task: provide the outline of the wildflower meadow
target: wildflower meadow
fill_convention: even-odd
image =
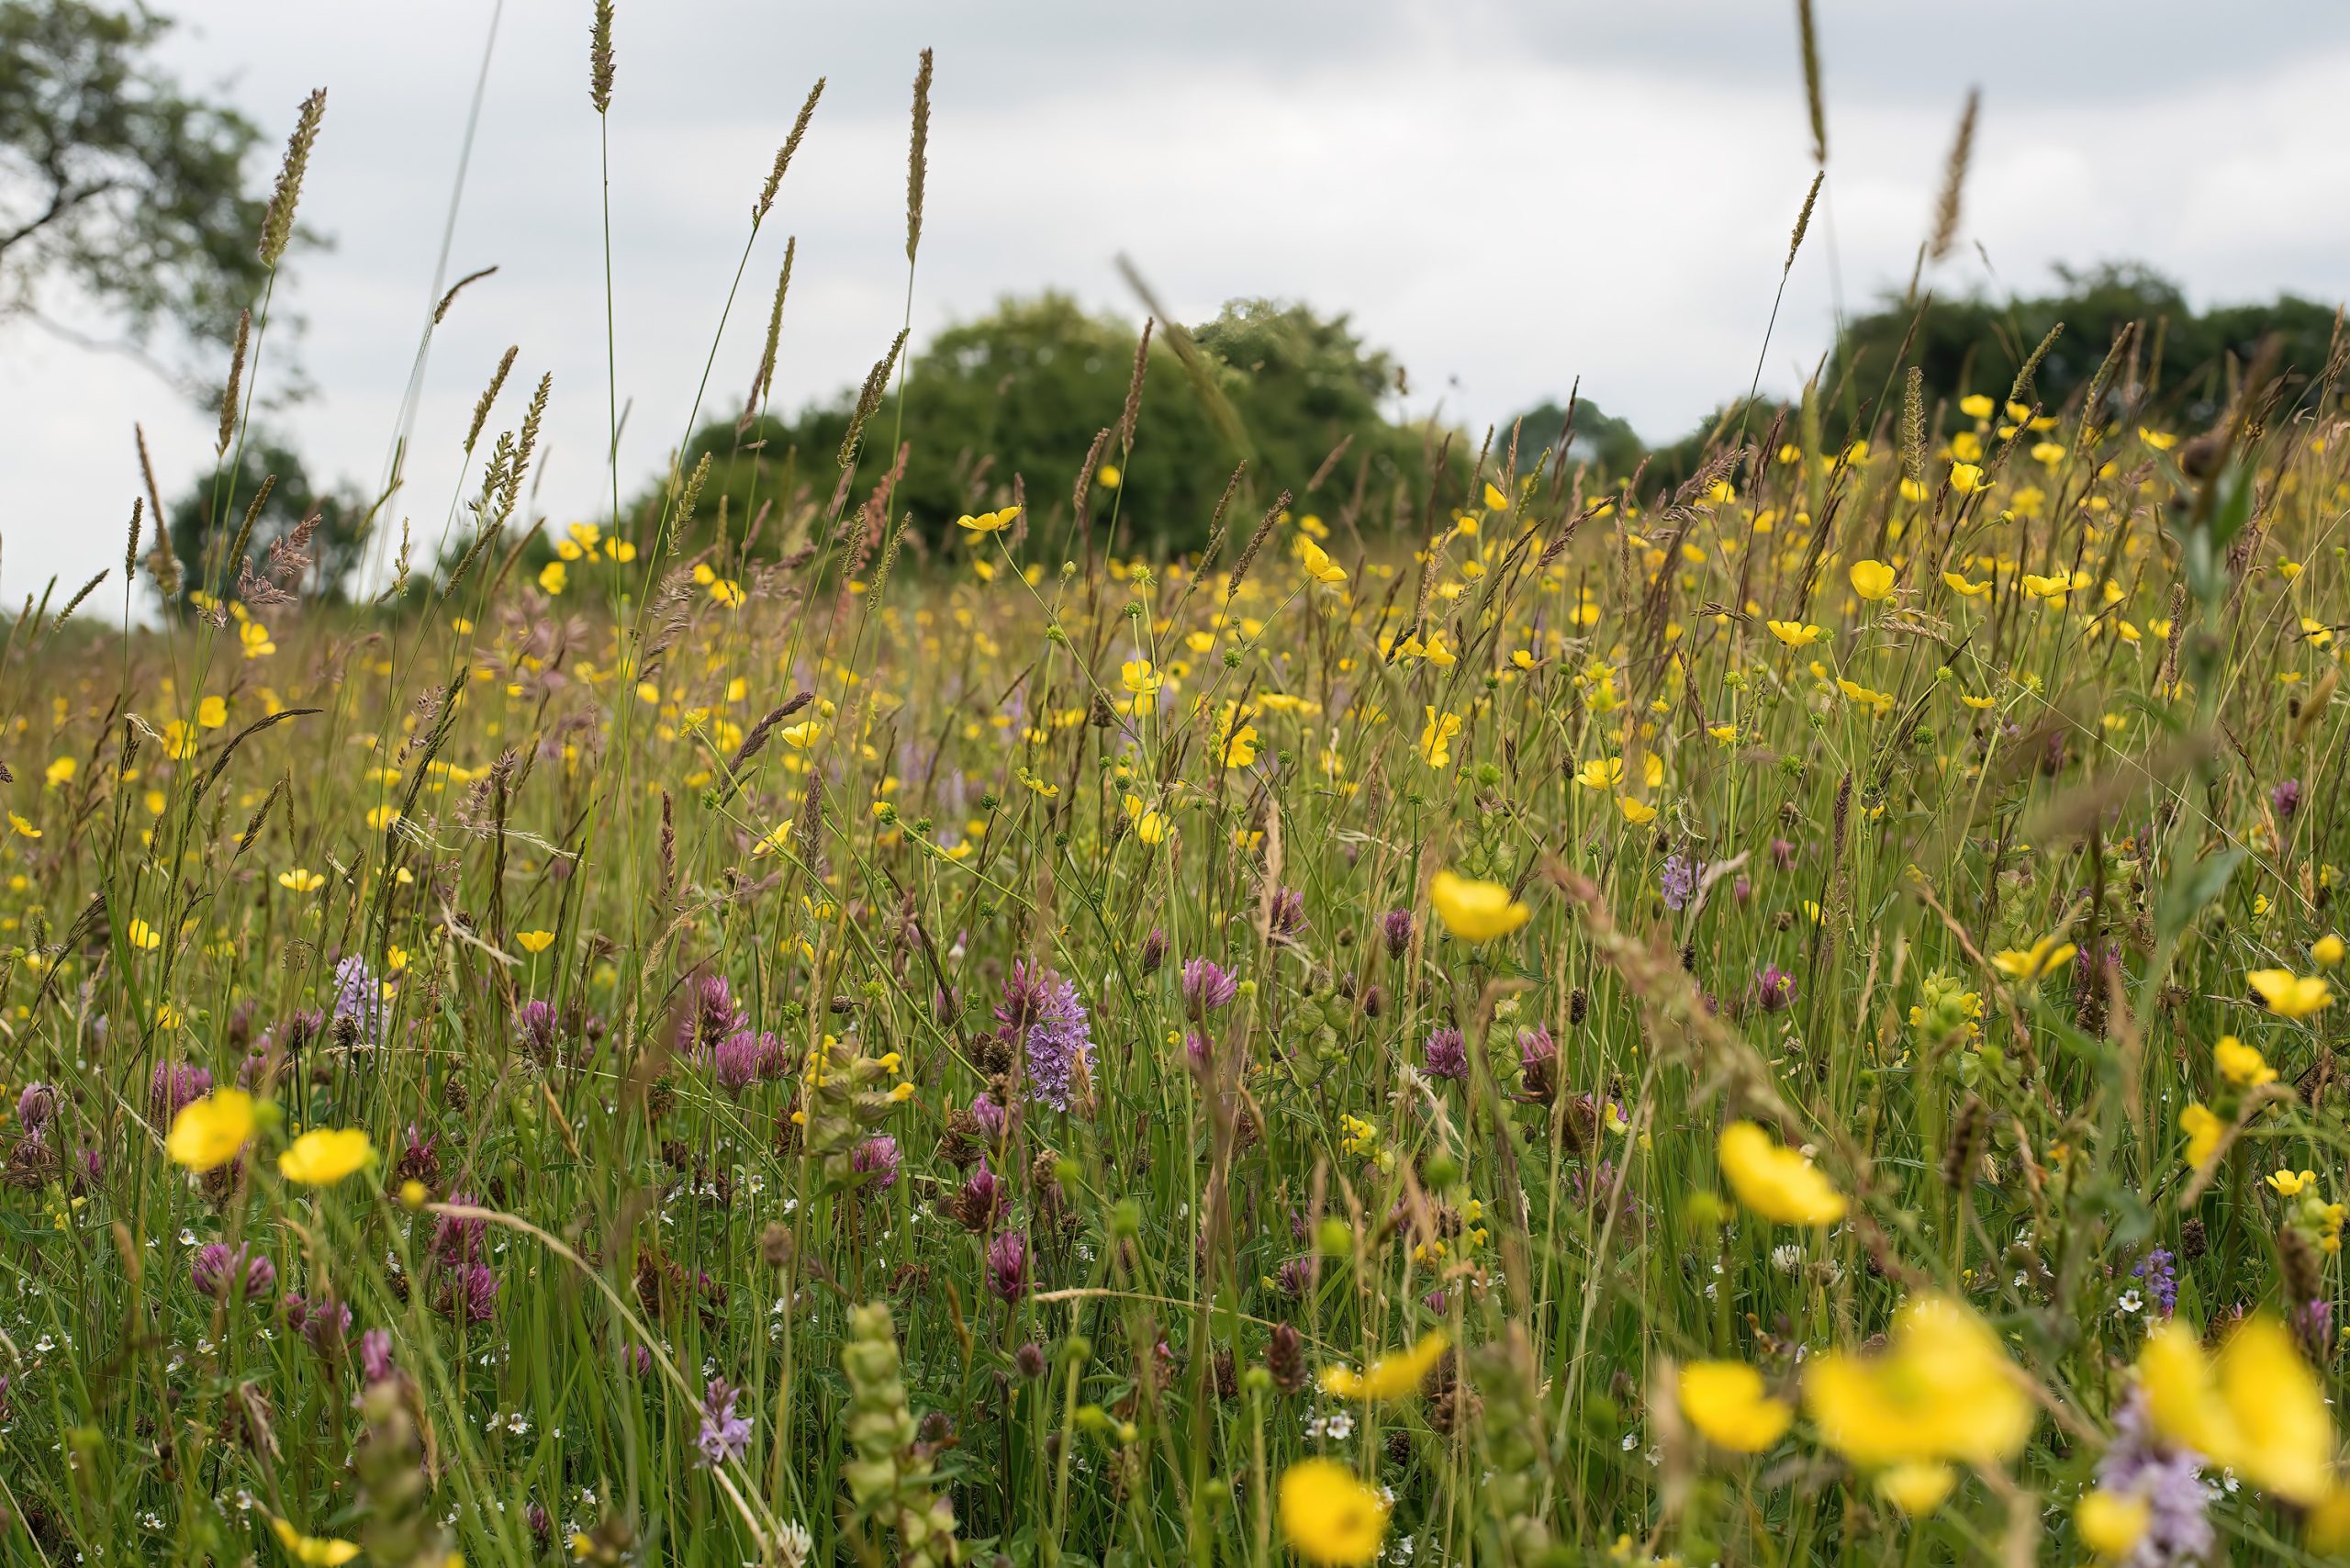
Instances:
[[[963,462],[959,507],[924,516],[895,490],[925,435],[906,342],[878,345],[837,446],[677,460],[645,506],[541,520],[528,498],[550,386],[509,353],[464,429],[418,431],[468,455],[445,538],[377,517],[384,573],[354,603],[321,596],[310,522],[267,533],[240,463],[272,327],[265,291],[235,339],[207,558],[175,555],[159,494],[132,495],[120,577],[25,607],[6,638],[0,976],[0,1560],[10,1563],[1412,1564],[2314,1562],[2350,1547],[2340,1243],[2350,1188],[2337,1027],[2350,442],[2343,335],[2319,364],[2265,351],[2215,366],[2198,402],[2153,375],[2154,322],[2066,347],[2092,374],[2043,395],[2046,340],[1986,344],[1953,392],[1907,364],[1740,404],[1669,483],[1512,428],[1416,430],[1411,464],[1267,460],[1203,349],[1158,310],[1125,386],[1050,474]],[[1181,392],[1234,440],[1180,535],[1147,527],[1152,403]],[[806,111],[749,207],[756,268],[735,308],[790,319],[777,228]],[[581,124],[617,137],[630,11],[602,5],[579,64]],[[323,95],[302,106],[257,245],[273,274],[292,234]],[[720,370],[699,415],[758,414],[778,349]],[[905,254],[915,286],[934,72],[915,78]]]

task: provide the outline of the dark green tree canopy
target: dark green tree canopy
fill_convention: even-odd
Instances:
[[[264,202],[246,190],[242,167],[259,132],[233,109],[190,95],[153,61],[156,43],[172,24],[140,7],[120,12],[80,0],[0,0],[0,316],[36,308],[42,285],[62,285],[120,315],[134,342],[147,342],[159,324],[171,324],[198,342],[227,342],[264,275],[256,250]]]
[[[2177,431],[2201,430],[2219,417],[2229,398],[2231,368],[2247,365],[2274,334],[2288,383],[2317,375],[2327,360],[2333,335],[2334,309],[2288,295],[2270,302],[2195,310],[2176,284],[2141,264],[2109,264],[2082,273],[2058,268],[2061,293],[2030,297],[1930,299],[1921,306],[1894,298],[1847,323],[1821,375],[1822,427],[1833,435],[1854,426],[1882,425],[1898,407],[1898,378],[1909,364],[1921,367],[1929,416],[1939,405],[1946,427],[1967,422],[1955,405],[1971,392],[2003,398],[2031,354],[2060,322],[2065,328],[2034,371],[2034,398],[2045,409],[2065,409],[2084,393],[2124,326],[2139,322],[2142,334],[2133,349],[2134,383],[2117,375],[2110,395],[2142,403]],[[1774,400],[1730,400],[1677,440],[1647,446],[1628,427],[1584,404],[1576,414],[1576,452],[1609,478],[1623,478],[1646,457],[1643,490],[1676,486],[1692,473],[1713,440],[1744,427],[1751,440],[1768,431],[1779,410]],[[1545,446],[1555,440],[1564,410],[1549,402],[1525,413],[1521,452],[1540,434]]]
[[[1102,460],[1120,470],[1115,494],[1097,481],[1090,507],[1100,528],[1113,506],[1125,547],[1194,548],[1202,543],[1231,469],[1246,454],[1259,501],[1285,487],[1326,511],[1346,506],[1361,480],[1365,525],[1385,525],[1399,486],[1408,494],[1425,483],[1427,442],[1421,429],[1393,422],[1384,407],[1397,375],[1388,356],[1365,347],[1342,317],[1324,318],[1301,306],[1237,300],[1194,333],[1199,353],[1195,375],[1158,334],[1153,339],[1132,453],[1121,453],[1116,437],[1133,370],[1138,329],[1116,319],[1090,313],[1064,294],[1006,299],[990,315],[944,330],[912,359],[901,421],[894,389],[867,425],[852,494],[861,498],[883,475],[900,434],[912,450],[896,503],[932,539],[951,532],[956,516],[1006,504],[1018,476],[1035,524],[1055,538],[1069,518],[1074,482],[1099,431],[1113,431]],[[738,538],[765,500],[789,507],[794,495],[827,499],[837,479],[836,454],[854,411],[853,391],[792,417],[711,422],[693,436],[678,469],[689,473],[706,452],[713,462],[696,512],[706,525],[723,500]],[[1335,448],[1352,441],[1315,498],[1304,492]],[[1241,434],[1235,442],[1219,401]],[[643,503],[658,510],[658,488]]]

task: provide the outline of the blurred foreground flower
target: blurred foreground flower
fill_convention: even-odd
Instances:
[[[1309,1562],[1336,1568],[1360,1568],[1377,1560],[1384,1535],[1389,1506],[1379,1491],[1360,1482],[1348,1467],[1333,1460],[1310,1457],[1292,1465],[1281,1476],[1279,1499],[1282,1533],[1291,1547]]]
[[[1722,1170],[1740,1204],[1766,1219],[1789,1225],[1824,1227],[1841,1219],[1847,1211],[1846,1200],[1834,1184],[1798,1151],[1785,1148],[1757,1124],[1741,1121],[1728,1125],[1720,1137],[1718,1154]]]
[[[1463,878],[1449,870],[1438,870],[1430,880],[1429,892],[1434,910],[1453,937],[1479,945],[1508,935],[1525,924],[1531,914],[1528,906],[1513,899],[1508,889],[1497,883]]]

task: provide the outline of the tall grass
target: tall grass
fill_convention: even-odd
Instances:
[[[1818,385],[1666,495],[1494,436],[1464,486],[1439,468],[1428,536],[1350,544],[1313,510],[1322,474],[1240,476],[1198,558],[1134,556],[1109,472],[1147,429],[1112,408],[1067,511],[980,492],[959,522],[848,494],[859,420],[831,494],[779,487],[756,519],[699,520],[685,473],[641,535],[614,512],[557,528],[558,562],[533,577],[520,498],[544,404],[494,389],[464,445],[504,424],[429,592],[350,612],[321,607],[298,541],[229,573],[239,593],[152,631],[19,616],[5,646],[9,868],[0,984],[10,1120],[0,1135],[0,1561],[370,1561],[1239,1562],[2189,1560],[2209,1529],[2227,1553],[2296,1561],[2340,1538],[2335,1397],[2343,1104],[2328,982],[2337,871],[2344,439],[2337,375],[2242,365],[2219,428],[2174,431],[2124,342],[2075,407],[2041,409],[2023,374],[1945,408],[1912,381],[1851,429]],[[364,1131],[372,1159],[322,1172],[304,1132]],[[604,6],[591,85],[603,132],[615,81]],[[931,63],[923,57],[910,185],[919,208]],[[868,376],[865,417],[901,364],[902,339]],[[229,1159],[190,1152],[204,1126],[228,1126]]]

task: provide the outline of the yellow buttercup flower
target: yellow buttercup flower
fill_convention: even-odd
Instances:
[[[1777,1441],[1792,1421],[1792,1408],[1786,1402],[1768,1395],[1760,1371],[1739,1361],[1704,1361],[1683,1366],[1678,1374],[1677,1400],[1682,1413],[1699,1432],[1718,1447],[1740,1453],[1759,1452]]]
[[[1983,488],[1985,484],[1984,469],[1975,464],[1961,462],[1953,464],[1950,473],[1951,488],[1963,495],[1974,493]]]
[[[366,1165],[374,1156],[371,1142],[364,1129],[318,1129],[302,1134],[278,1158],[279,1172],[287,1180],[303,1185],[324,1186],[339,1182]]]
[[[1424,1379],[1436,1368],[1447,1347],[1447,1337],[1441,1330],[1427,1334],[1408,1351],[1376,1359],[1361,1372],[1337,1366],[1324,1369],[1319,1381],[1323,1391],[1336,1397],[1367,1401],[1393,1399],[1416,1394]]]
[[[1849,569],[1848,576],[1855,593],[1863,599],[1871,601],[1882,600],[1890,595],[1897,575],[1892,566],[1874,559],[1863,559],[1852,564]]]
[[[324,886],[325,877],[299,866],[279,874],[276,879],[281,887],[297,894],[307,895]]]
[[[1762,1217],[1782,1224],[1816,1227],[1832,1225],[1845,1216],[1848,1203],[1832,1182],[1798,1151],[1783,1146],[1763,1128],[1751,1122],[1735,1121],[1723,1129],[1718,1149],[1721,1169],[1740,1204]]]
[[[1623,759],[1619,756],[1595,758],[1581,766],[1575,776],[1575,782],[1583,787],[1597,790],[1612,789],[1621,781],[1624,774]]]
[[[1992,964],[2002,973],[2013,979],[2030,980],[2043,976],[2074,958],[2077,949],[2075,945],[2060,941],[2055,935],[2040,937],[2029,950],[2005,949],[1993,957]]]
[[[562,595],[567,585],[568,576],[567,567],[562,560],[550,560],[541,570],[538,579],[541,589],[552,597]]]
[[[2257,1048],[2245,1045],[2233,1036],[2225,1036],[2215,1043],[2213,1049],[2214,1064],[2224,1081],[2239,1088],[2254,1088],[2275,1081],[2278,1075]]]
[[[142,918],[135,917],[129,923],[128,934],[131,945],[142,950],[151,950],[161,946],[162,935],[155,927]]]
[[[1628,824],[1635,826],[1644,825],[1655,820],[1659,813],[1656,808],[1628,795],[1617,796],[1617,806]]]
[[[2076,1505],[2075,1526],[2081,1543],[2104,1561],[2114,1562],[2132,1552],[2144,1534],[2151,1518],[2151,1504],[2143,1495],[2116,1493],[2099,1487],[2085,1493]]]
[[[166,1137],[166,1153],[175,1163],[201,1174],[229,1162],[252,1138],[256,1125],[255,1104],[250,1093],[238,1089],[221,1089],[180,1109]]]
[[[334,1538],[315,1538],[305,1535],[287,1520],[273,1517],[271,1522],[274,1532],[294,1562],[308,1568],[339,1568],[357,1557],[361,1549],[355,1543]]]
[[[2308,1507],[2332,1492],[2335,1439],[2322,1386],[2281,1323],[2264,1313],[2246,1319],[2214,1356],[2207,1357],[2194,1334],[2175,1317],[2156,1327],[2141,1353],[2138,1369],[2153,1424],[2159,1434],[2236,1473],[2279,1498]]]
[[[1438,870],[1431,879],[1429,890],[1432,906],[1451,936],[1477,945],[1511,935],[1531,916],[1528,906],[1513,899],[1507,887],[1494,882],[1461,877],[1449,870]]]
[[[1894,1464],[1878,1473],[1874,1484],[1878,1494],[1906,1515],[1916,1519],[1930,1517],[1946,1501],[1957,1480],[1957,1472],[1949,1464],[1932,1461],[1914,1461]]]
[[[2345,947],[2343,938],[2336,935],[2330,933],[2315,940],[2311,948],[2312,959],[2321,967],[2331,969],[2342,963],[2345,955]]]
[[[2298,977],[2282,969],[2255,970],[2246,975],[2247,981],[2275,1014],[2296,1022],[2311,1015],[2330,1005],[2333,999],[2330,983],[2321,977]]]
[[[2265,1178],[2266,1182],[2279,1195],[2288,1198],[2295,1197],[2313,1187],[2316,1182],[2315,1172],[2306,1170],[2297,1172],[2285,1169],[2280,1169]]]
[[[27,818],[14,812],[9,812],[8,816],[11,826],[18,834],[28,839],[39,839],[42,835],[42,830],[33,825]]]
[[[1361,1482],[1348,1467],[1330,1459],[1311,1458],[1299,1461],[1283,1473],[1279,1486],[1279,1506],[1283,1539],[1300,1556],[1325,1568],[1362,1568],[1377,1560],[1384,1538],[1389,1506],[1380,1491]]]
[[[1958,572],[1947,571],[1942,574],[1942,579],[1947,586],[1963,597],[1973,598],[1985,596],[1990,593],[1993,584],[1988,580],[1978,582],[1971,581]]]
[[[1015,506],[973,515],[967,514],[957,518],[957,525],[974,534],[982,534],[1001,532],[1016,520],[1022,509]]]
[[[2219,1146],[2227,1126],[2208,1107],[2199,1102],[2190,1102],[2181,1111],[2177,1123],[2188,1139],[2183,1158],[2190,1169],[2199,1169],[2209,1163]]]
[[[1308,578],[1317,584],[1331,585],[1346,582],[1348,575],[1321,546],[1310,539],[1301,539],[1299,552],[1301,564]]]
[[[543,953],[554,941],[554,933],[545,930],[533,930],[516,933],[516,941],[528,952],[533,954]]]
[[[1774,620],[1766,621],[1766,627],[1781,643],[1791,648],[1802,648],[1812,644],[1827,634],[1822,627],[1799,622]]]
[[[1824,1442],[1853,1464],[1870,1468],[1916,1462],[1952,1462],[1991,1466],[2021,1450],[2035,1419],[2033,1402],[1995,1335],[1963,1302],[1931,1294],[1913,1297],[1896,1313],[1885,1350],[1867,1356],[1832,1350],[1815,1359],[1805,1377],[1804,1403]]]

